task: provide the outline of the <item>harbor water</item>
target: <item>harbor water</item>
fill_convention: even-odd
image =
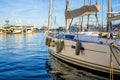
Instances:
[[[35,33],[33,34],[1,34],[0,37],[0,80],[32,80],[49,80],[50,76],[49,75],[46,71],[46,67],[45,64],[47,57],[48,59],[47,49],[45,45],[44,44],[44,40],[43,40],[45,36],[44,37],[44,33]]]
[[[108,80],[108,79],[101,77],[99,77],[95,75],[93,76],[92,74],[84,72],[73,68],[68,67],[65,67],[65,64],[59,65],[62,63],[60,63],[55,60],[53,62],[53,58],[51,58],[48,54],[47,48],[44,43],[45,41],[45,34],[43,33],[36,33],[32,34],[0,34],[0,80],[71,80],[69,79],[73,80],[74,77],[74,80]],[[72,79],[71,77],[72,74]]]

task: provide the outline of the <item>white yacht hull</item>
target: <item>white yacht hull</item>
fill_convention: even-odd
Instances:
[[[85,50],[81,50],[79,54],[80,55],[76,55],[75,53],[75,49],[73,48],[72,47],[72,46],[76,46],[76,42],[74,41],[68,40],[64,40],[64,47],[62,51],[58,53],[56,52],[56,48],[54,47],[49,47],[48,50],[50,54],[51,55],[55,57],[70,63],[75,65],[84,67],[90,69],[103,72],[108,73],[110,73],[110,55],[111,51],[109,46],[107,45],[98,44],[92,43],[82,42],[82,46],[84,49]],[[112,63],[113,63],[112,67],[114,71],[114,74],[116,74],[120,76],[120,67],[116,61],[114,56],[113,58],[112,56]]]
[[[6,32],[8,34],[15,34],[22,33],[22,30],[15,30]]]
[[[22,33],[22,30],[14,30],[13,32],[14,34],[21,33]]]
[[[28,30],[28,31],[25,32],[27,33],[32,33],[32,30]]]
[[[30,30],[25,30],[24,33],[32,33],[34,31]]]

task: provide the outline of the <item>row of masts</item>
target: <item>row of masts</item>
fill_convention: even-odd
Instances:
[[[111,27],[111,20],[110,22],[109,18],[111,18],[111,14],[108,14],[111,13],[112,13],[112,1],[110,0],[108,0],[108,12],[107,16],[108,18],[107,24],[108,22],[107,28],[108,26],[107,31],[110,32],[112,28]],[[50,22],[51,18],[52,4],[52,0],[48,0],[51,2],[49,2],[49,6],[48,19],[48,32],[50,28],[50,24],[51,20]],[[70,19],[66,19],[66,32],[69,32],[70,23]],[[66,0],[66,11],[69,11],[70,9],[69,4],[69,0]],[[80,16],[82,17],[81,24],[80,32],[81,31],[83,31],[83,28],[84,16]],[[90,14],[88,14],[87,28],[88,29],[89,28]],[[84,7],[86,4],[86,0],[84,0]],[[88,5],[92,5],[92,0],[90,0],[90,4]],[[96,17],[98,24],[99,24],[98,20]],[[102,1],[103,3],[103,0]],[[97,3],[96,2],[96,4],[97,4]],[[96,14],[97,16],[97,13]],[[102,17],[102,19],[103,19],[103,18]],[[71,21],[72,21],[72,20],[71,19]],[[102,22],[102,24],[103,24],[103,23]]]

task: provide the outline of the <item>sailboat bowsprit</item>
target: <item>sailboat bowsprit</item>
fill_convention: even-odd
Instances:
[[[118,35],[120,32],[112,32],[112,30],[109,30],[105,32],[101,32],[97,31],[98,32],[89,31],[85,31],[74,33],[71,34],[69,31],[69,19],[74,18],[80,16],[86,15],[90,15],[90,14],[98,12],[99,7],[98,7],[94,6],[94,9],[84,11],[80,13],[79,12],[80,9],[74,10],[72,11],[74,12],[70,12],[70,10],[68,9],[66,9],[67,14],[66,12],[65,16],[66,14],[66,33],[64,33],[62,37],[56,36],[50,36],[50,33],[47,35],[46,42],[49,42],[49,46],[47,43],[49,54],[51,55],[58,59],[71,64],[88,69],[95,71],[98,71],[106,74],[110,74],[110,77],[113,77],[113,75],[118,76],[120,76],[120,38]],[[109,17],[108,22],[109,23],[111,22],[110,18],[112,17],[111,14],[108,14]],[[66,0],[67,6],[66,4],[66,8],[70,8],[68,6],[68,0]],[[109,4],[109,8],[111,4],[111,0],[108,0]],[[107,10],[109,11],[108,13],[112,12],[111,10]],[[87,6],[81,8],[81,10]],[[107,26],[109,27],[113,26],[111,25]],[[91,7],[93,6],[92,4]],[[96,5],[98,6],[98,4]],[[54,43],[54,47],[53,45]],[[68,10],[68,13],[67,11]]]

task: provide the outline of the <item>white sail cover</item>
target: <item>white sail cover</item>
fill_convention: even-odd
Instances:
[[[95,4],[97,5],[87,5],[75,10],[70,11],[70,10],[65,12],[66,19],[70,19],[75,18],[77,17],[86,15],[91,14],[95,12],[99,12],[100,8],[99,4]]]

